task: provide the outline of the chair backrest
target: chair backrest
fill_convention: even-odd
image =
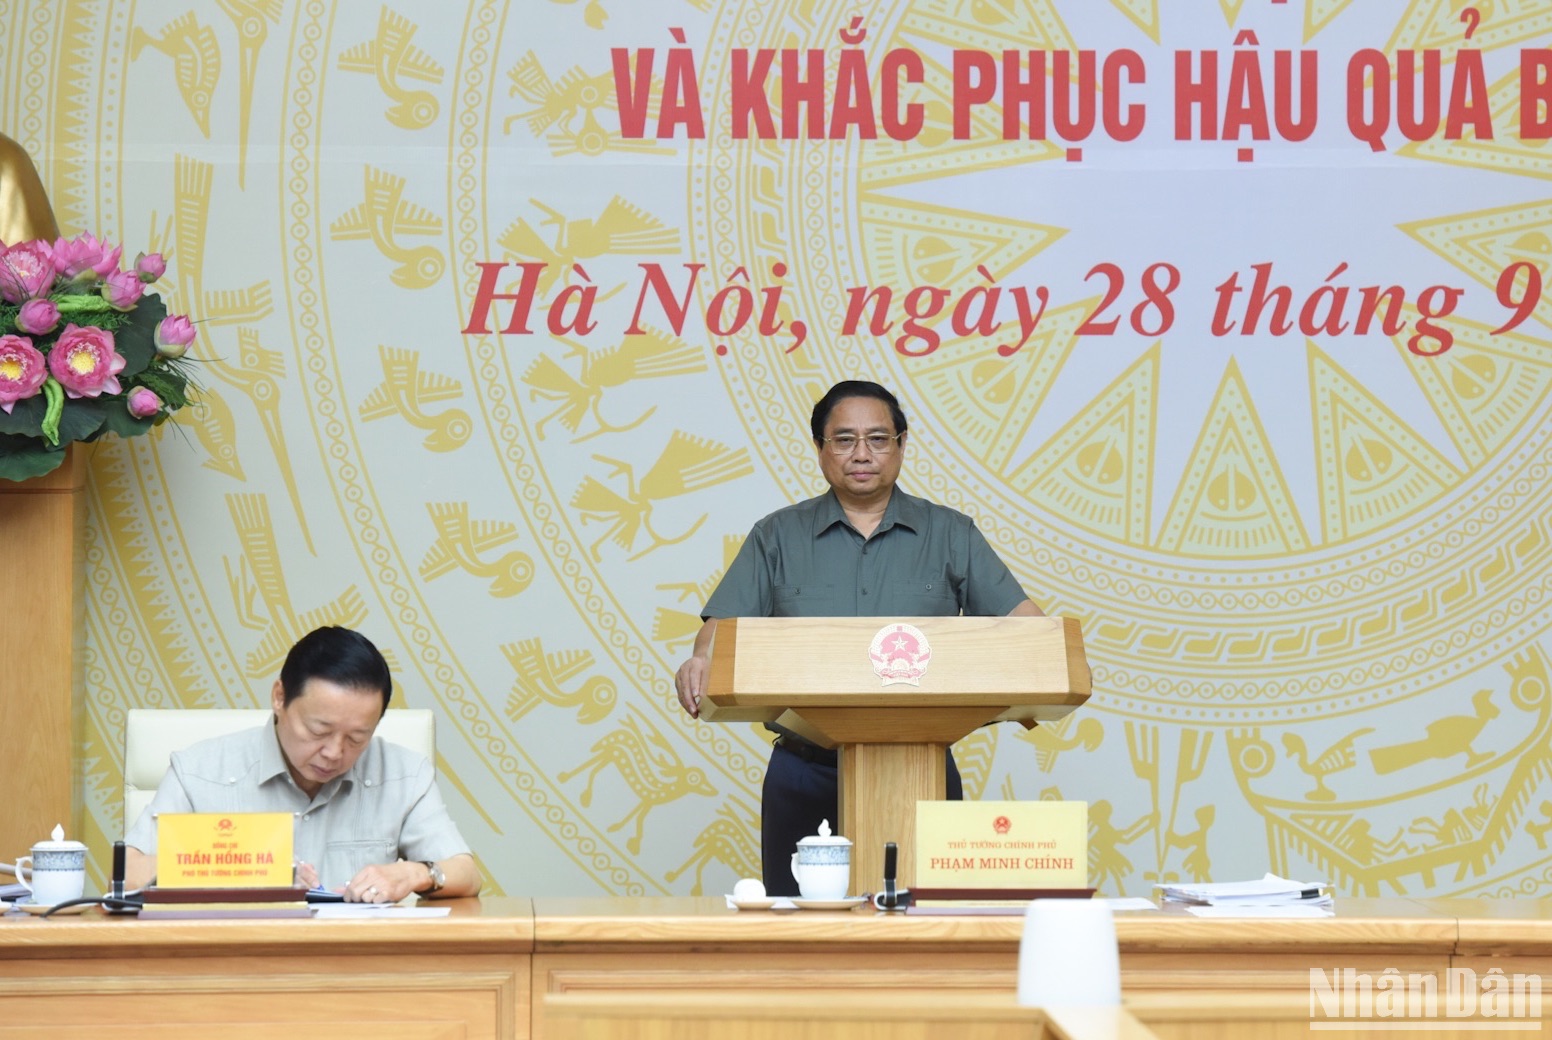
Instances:
[[[171,753],[208,738],[259,726],[273,714],[270,708],[244,709],[129,709],[125,725],[124,812],[123,830],[127,831],[149,804],[170,763]],[[392,709],[386,712],[376,730],[376,735],[435,761],[434,714],[429,709]]]

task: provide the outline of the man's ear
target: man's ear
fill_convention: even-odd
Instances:
[[[272,690],[272,707],[277,716],[283,710],[284,704],[284,686],[278,678],[273,685]]]

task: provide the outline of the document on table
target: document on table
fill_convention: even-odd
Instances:
[[[407,918],[427,918],[444,917],[450,914],[450,907],[404,906],[393,904],[367,903],[334,903],[315,906],[314,918],[390,918],[395,920]]]
[[[1276,905],[1193,905],[1185,907],[1186,912],[1195,916],[1210,918],[1327,918],[1336,916],[1328,904],[1324,906],[1315,903],[1293,904]]]
[[[1103,897],[1094,899],[1094,903],[1107,903],[1112,911],[1130,911],[1145,910],[1156,911],[1160,908],[1150,899],[1139,897]]]
[[[1313,905],[1331,907],[1331,894],[1325,882],[1296,881],[1268,873],[1262,879],[1250,881],[1186,884],[1182,883],[1162,884],[1154,886],[1164,902],[1180,904],[1231,905],[1242,906]]]

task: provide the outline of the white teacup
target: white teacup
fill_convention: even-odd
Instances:
[[[82,842],[62,840],[62,829],[56,827],[54,839],[37,842],[32,846],[31,855],[19,858],[16,865],[17,878],[31,893],[30,899],[33,903],[50,906],[82,898],[85,885],[85,863],[87,848]],[[24,865],[31,868],[24,872]]]
[[[806,837],[799,841],[791,863],[792,874],[797,881],[802,898],[818,900],[839,900],[847,897],[850,884],[851,860],[851,841],[845,837],[832,835],[827,820],[822,822],[818,834]]]

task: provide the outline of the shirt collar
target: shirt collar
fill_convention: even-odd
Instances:
[[[264,738],[260,742],[257,782],[262,784],[281,776],[288,776],[289,770],[280,747],[277,730],[277,720],[272,716],[265,728]]]
[[[923,501],[904,492],[896,485],[874,535],[897,525],[919,532],[922,528],[925,509]],[[822,497],[814,516],[813,534],[817,536],[837,524],[849,525],[833,488]]]
[[[844,512],[832,488],[822,496],[814,512],[813,527],[814,536],[820,535],[836,524],[845,524],[846,520]]]
[[[924,527],[926,511],[925,503],[920,499],[904,492],[896,486],[880,525],[881,529],[889,526],[898,525],[919,533]]]

